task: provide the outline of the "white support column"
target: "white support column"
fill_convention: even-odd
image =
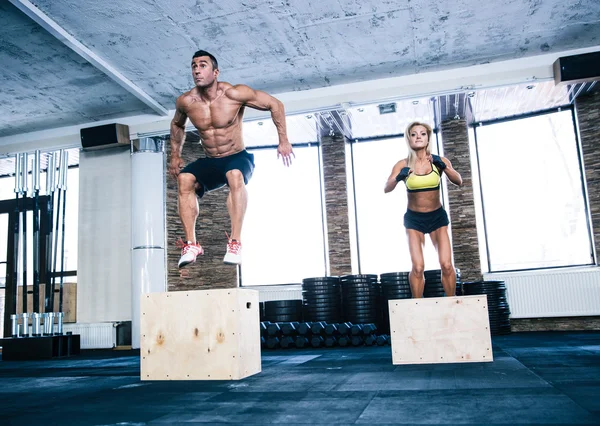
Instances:
[[[143,293],[166,292],[165,229],[165,211],[164,164],[163,141],[157,138],[144,138],[139,140],[139,146],[132,149],[132,349],[140,348],[140,298]]]

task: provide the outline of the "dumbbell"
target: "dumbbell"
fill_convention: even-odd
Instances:
[[[313,335],[310,342],[312,347],[316,348],[321,347],[324,343],[324,339],[322,336],[318,335]]]
[[[278,337],[275,337],[271,336],[266,339],[266,345],[268,349],[274,349],[278,347],[279,347],[280,341]]]
[[[268,336],[277,336],[281,334],[281,329],[279,324],[277,323],[269,323],[267,326],[267,332]]]
[[[351,326],[350,333],[351,335],[356,336],[361,334],[362,332],[363,325],[361,324],[354,324]]]
[[[264,336],[261,336],[261,347],[263,347],[264,348],[266,344],[266,340]]]
[[[298,335],[295,340],[295,344],[296,348],[303,348],[307,346],[308,346],[309,342],[308,338],[302,335]]]
[[[311,331],[313,335],[320,335],[325,329],[325,323],[321,322],[313,322],[311,327]]]
[[[346,335],[349,333],[352,326],[352,323],[348,322],[344,323],[342,323],[338,325],[338,331],[341,336]]]
[[[330,323],[325,326],[325,335],[328,336],[333,336],[337,334],[338,330],[338,324]]]
[[[355,335],[351,337],[351,342],[353,346],[360,346],[362,343],[363,345],[363,337],[359,335]]]
[[[376,335],[372,334],[368,335],[364,338],[364,344],[367,346],[372,346],[376,343],[377,337]]]
[[[384,334],[383,335],[379,335],[376,340],[377,345],[379,346],[383,346],[387,344],[388,342],[388,336]]]
[[[262,336],[268,335],[267,334],[267,328],[270,323],[269,321],[264,321],[260,323],[260,332]]]
[[[347,335],[343,335],[338,338],[337,342],[339,346],[344,347],[349,345],[351,341],[351,337]]]
[[[291,335],[295,335],[296,333],[296,328],[295,324],[299,323],[285,322],[284,323],[280,323],[280,327],[281,333],[285,336]]]
[[[324,343],[326,347],[332,347],[336,345],[337,341],[336,337],[331,335],[325,337]]]
[[[376,325],[372,323],[367,324],[363,325],[362,331],[363,335],[367,336],[373,334],[377,329]]]
[[[310,333],[312,324],[311,322],[302,322],[304,323],[300,323],[296,328],[298,335],[306,335]]]
[[[294,338],[290,336],[285,336],[281,338],[280,342],[280,346],[285,349],[287,349],[291,347],[291,346],[295,344]]]

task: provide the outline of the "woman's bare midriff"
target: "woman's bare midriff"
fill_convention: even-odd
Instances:
[[[427,191],[414,193],[408,193],[408,204],[407,208],[413,211],[423,213],[434,211],[441,207],[440,194],[440,190],[435,190],[431,191]]]

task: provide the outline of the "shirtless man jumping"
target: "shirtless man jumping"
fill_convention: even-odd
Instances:
[[[270,111],[279,136],[278,154],[286,166],[290,166],[293,149],[287,138],[284,106],[280,101],[264,92],[253,89],[245,85],[236,85],[217,81],[219,70],[217,61],[213,55],[200,49],[193,56],[191,66],[195,87],[178,98],[176,102],[176,111],[170,127],[171,157],[169,168],[170,175],[177,178],[178,188],[179,214],[183,225],[186,240],[183,245],[178,267],[181,268],[195,261],[197,256],[203,254],[203,250],[196,240],[195,225],[199,212],[198,199],[206,192],[228,185],[230,190],[227,200],[227,207],[231,222],[231,230],[224,262],[230,264],[241,264],[241,245],[240,236],[247,203],[246,185],[254,170],[254,156],[245,150],[242,135],[242,119],[246,106],[263,111]],[[198,130],[206,156],[185,166],[181,154],[185,139],[185,125],[188,118]]]

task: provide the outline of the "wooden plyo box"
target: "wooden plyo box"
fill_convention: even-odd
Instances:
[[[487,295],[478,295],[474,296],[466,296],[418,299],[389,300],[392,359],[394,365],[407,364],[475,362],[492,362],[493,358],[487,301]]]
[[[261,361],[259,311],[259,300],[258,291],[238,288],[208,290],[154,293],[143,294],[141,298],[140,343],[141,369],[141,380],[238,380],[261,372]]]

